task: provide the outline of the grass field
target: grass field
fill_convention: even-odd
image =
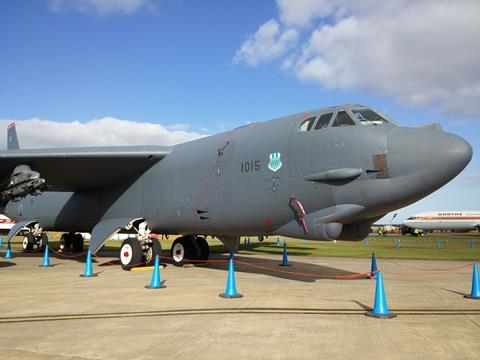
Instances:
[[[346,257],[370,257],[373,250],[377,256],[382,258],[415,259],[470,260],[480,260],[480,236],[475,233],[451,236],[431,234],[423,237],[418,237],[395,235],[384,237],[373,235],[364,240],[359,242],[343,241],[330,242],[318,241],[308,241],[279,237],[270,237],[261,242],[255,237],[250,237],[250,244],[244,245],[245,238],[241,238],[240,253],[247,254],[258,253],[281,254],[283,250],[283,241],[287,239],[288,255],[321,256]],[[219,240],[208,238],[212,253],[227,253],[226,248]],[[121,241],[109,240],[106,244],[106,250],[116,250],[121,246]],[[163,250],[168,252],[175,237],[161,240]],[[50,235],[50,247],[58,249],[58,234],[54,233]],[[21,249],[21,237],[15,237],[13,243],[13,249]],[[436,247],[436,240],[441,241],[441,248]],[[474,240],[474,249],[470,248],[470,240]],[[278,238],[281,242],[280,246],[275,245]],[[398,238],[401,246],[397,248]]]

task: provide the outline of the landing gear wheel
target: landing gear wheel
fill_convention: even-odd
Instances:
[[[161,255],[161,250],[162,250],[160,242],[158,239],[153,239],[152,242],[151,247],[146,251],[145,256],[146,266],[153,266],[155,261],[156,255]]]
[[[33,234],[29,232],[30,233],[26,233],[23,239],[22,243],[22,247],[24,251],[32,251],[35,243],[35,238]]]
[[[207,262],[209,258],[209,246],[205,238],[201,237],[197,237],[194,242],[195,247],[199,249],[198,250],[195,255],[196,255],[194,259],[196,260],[200,260],[203,262]]]
[[[193,250],[193,245],[191,240],[184,237],[180,237],[174,241],[171,248],[170,253],[174,266],[182,267],[189,258],[190,260]]]
[[[121,265],[124,270],[129,270],[133,267],[142,265],[142,261],[144,254],[140,242],[136,239],[132,238],[128,238],[122,242],[120,250],[119,257]]]
[[[84,239],[82,235],[77,233],[73,235],[72,244],[73,242],[73,251],[75,252],[79,252],[83,251],[84,245]]]
[[[59,249],[63,252],[67,252],[70,248],[72,244],[72,236],[73,235],[64,233],[64,234],[61,235]]]
[[[40,251],[40,249],[44,249],[48,244],[48,238],[47,234],[43,233],[42,233],[39,239],[38,238],[37,247]]]

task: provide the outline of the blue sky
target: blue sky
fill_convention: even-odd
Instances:
[[[441,209],[478,209],[480,197],[480,162],[478,158],[480,140],[480,69],[469,73],[469,62],[478,59],[478,46],[469,46],[480,37],[479,28],[473,22],[468,35],[455,25],[445,25],[449,33],[443,34],[437,23],[407,34],[395,32],[395,20],[400,28],[403,21],[400,14],[385,31],[385,40],[394,39],[394,60],[401,58],[405,48],[433,60],[425,65],[403,61],[389,67],[387,60],[375,65],[376,57],[369,60],[371,67],[362,68],[360,63],[373,52],[385,53],[375,44],[379,37],[365,38],[370,34],[376,34],[375,28],[368,27],[369,19],[394,10],[384,8],[333,4],[327,0],[318,0],[316,7],[305,1],[229,1],[83,0],[24,0],[0,2],[0,120],[17,122],[26,147],[35,145],[33,138],[39,136],[47,147],[59,145],[26,126],[29,121],[36,121],[46,129],[52,124],[63,130],[73,123],[80,132],[95,119],[155,124],[162,134],[155,138],[145,136],[145,143],[163,139],[168,142],[173,133],[177,140],[200,134],[209,134],[238,126],[250,121],[261,121],[314,108],[344,103],[364,103],[381,110],[403,125],[412,126],[440,122],[445,130],[464,136],[474,147],[474,159],[462,175],[434,195],[399,212],[399,217],[422,211]],[[468,17],[472,9],[445,6],[432,9],[438,3],[427,0],[412,3],[405,0],[402,8],[423,5],[432,16],[445,17],[452,11]],[[463,45],[468,52],[457,51],[454,57],[448,50],[450,32],[462,32]],[[345,39],[365,44],[354,51],[357,58],[340,68],[341,59],[349,59],[353,47]],[[92,137],[95,146],[109,135],[94,131],[98,138]],[[417,38],[428,35],[429,53]],[[468,26],[470,18],[465,18],[459,26]],[[142,133],[134,134],[142,143]],[[75,145],[75,134],[68,137]],[[445,57],[434,56],[444,50]]]

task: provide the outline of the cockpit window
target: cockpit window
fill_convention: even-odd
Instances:
[[[339,112],[338,112],[336,117],[334,121],[332,126],[334,127],[343,126],[355,125],[354,121],[351,118],[345,111],[341,111]]]
[[[408,220],[415,220],[418,218],[413,216],[408,218],[406,219]]]
[[[316,117],[311,117],[306,119],[300,124],[299,129],[299,130],[303,132],[308,131],[310,131],[315,121]]]
[[[377,113],[370,109],[352,109],[352,113],[354,114],[355,118],[359,120],[362,125],[380,125],[389,122]]]
[[[322,129],[327,127],[330,121],[333,114],[334,113],[328,113],[320,116],[316,124],[315,129],[316,130]]]

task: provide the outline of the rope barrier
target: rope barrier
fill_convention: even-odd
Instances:
[[[54,250],[55,249],[50,249],[52,252],[59,256],[67,258],[74,258],[81,257],[87,254],[88,252],[88,250],[77,254],[71,255],[67,255],[62,252]]]
[[[382,261],[390,262],[396,265],[404,267],[407,267],[414,270],[425,272],[437,273],[453,271],[471,266],[471,264],[463,265],[455,267],[444,269],[421,269],[412,267],[407,265],[401,264],[391,259],[382,259]]]
[[[239,260],[234,259],[235,263],[249,267],[281,274],[310,277],[332,279],[353,279],[367,277],[380,271],[358,273],[355,273],[347,275],[332,275],[308,273],[284,270],[262,266]],[[415,268],[399,263],[397,261],[390,259],[382,259],[382,261],[389,262],[399,266],[406,267],[418,271],[416,272],[411,272],[381,271],[383,274],[403,276],[434,275],[439,275],[467,268],[472,266],[471,263],[449,268],[432,270]],[[213,259],[207,260],[189,259],[185,259],[185,263],[228,263],[230,259]],[[89,250],[73,255],[67,255],[59,251],[49,248],[54,253],[59,256],[67,258],[75,258],[82,257],[87,254]],[[139,267],[144,265],[148,262],[144,260],[138,263],[122,266],[128,268]],[[111,260],[101,265],[106,266],[116,265],[119,260]],[[173,257],[160,255],[159,259],[174,261]],[[22,250],[26,253],[38,253],[43,250],[39,249],[34,251]],[[95,258],[99,258],[99,256],[92,254]]]

